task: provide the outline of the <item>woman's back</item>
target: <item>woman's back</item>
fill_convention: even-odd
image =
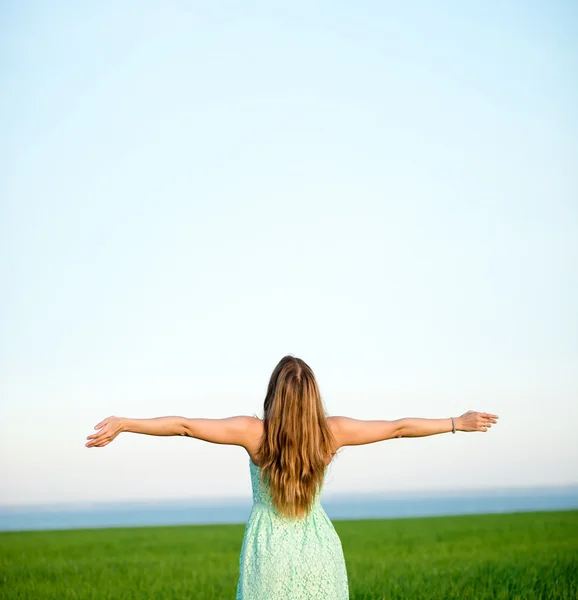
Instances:
[[[256,417],[244,417],[250,422],[245,425],[249,432],[247,436],[247,441],[244,447],[249,455],[252,463],[256,466],[260,466],[259,451],[263,437],[265,433],[265,424],[263,420]],[[335,438],[339,429],[339,418],[335,417],[327,417],[326,419],[330,432]],[[326,468],[331,463],[336,452],[339,448],[335,446],[325,459]]]

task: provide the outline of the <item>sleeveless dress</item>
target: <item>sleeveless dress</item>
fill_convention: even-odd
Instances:
[[[250,470],[253,498],[253,505],[246,527],[240,557],[240,574],[235,600],[349,600],[347,573],[341,542],[333,525],[320,503],[321,488],[318,492],[310,512],[305,518],[293,519],[280,515],[272,505],[270,491],[267,483],[261,481],[261,469],[250,460]]]

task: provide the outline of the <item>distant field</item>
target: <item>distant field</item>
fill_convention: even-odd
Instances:
[[[578,511],[550,512],[334,522],[342,541],[348,569],[351,599],[461,600],[501,599],[505,600],[556,599],[575,600],[578,596]],[[238,573],[238,560],[244,528],[238,524],[212,526],[193,526],[0,533],[0,598],[107,599],[234,599]]]

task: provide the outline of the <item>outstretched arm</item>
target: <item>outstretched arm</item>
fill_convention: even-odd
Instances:
[[[328,418],[338,445],[342,446],[361,445],[402,437],[423,437],[452,431],[452,423],[451,418],[441,419],[413,418],[406,418],[390,421],[381,420],[367,421],[338,416]],[[456,430],[467,432],[480,431],[488,431],[492,424],[497,423],[498,416],[493,414],[474,411],[469,411],[454,419]]]
[[[134,419],[111,416],[98,423],[95,427],[98,431],[87,437],[86,447],[102,447],[107,445],[123,432],[128,432],[159,436],[174,436],[178,435],[191,437],[214,443],[236,445],[247,447],[255,436],[257,419],[249,416],[239,416],[220,419],[193,419],[177,416],[169,416],[146,419]]]
[[[416,418],[405,418],[399,420],[400,426],[400,435],[397,437],[423,437],[452,431],[452,418],[438,419]],[[492,425],[497,423],[498,415],[488,413],[473,411],[468,411],[459,417],[454,417],[455,431],[471,432],[478,431],[487,432]]]

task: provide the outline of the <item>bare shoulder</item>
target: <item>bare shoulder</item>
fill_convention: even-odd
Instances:
[[[344,416],[331,416],[327,418],[327,422],[331,431],[335,437],[358,425],[362,422],[359,420]]]
[[[241,418],[243,418],[245,423],[246,428],[252,433],[255,433],[261,435],[264,429],[263,420],[253,416],[245,416]]]
[[[234,416],[227,419],[230,423],[232,427],[236,428],[239,432],[245,434],[250,441],[254,436],[261,437],[263,430],[263,421],[257,417],[244,415]]]

